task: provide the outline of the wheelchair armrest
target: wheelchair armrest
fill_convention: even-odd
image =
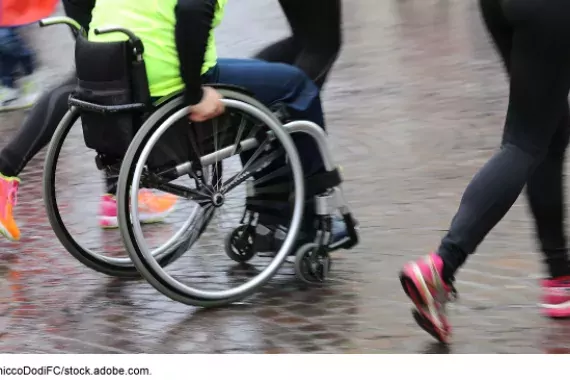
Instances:
[[[139,111],[143,111],[148,108],[146,104],[142,103],[136,103],[120,105],[110,106],[106,106],[88,102],[70,96],[68,102],[70,106],[73,106],[85,111],[95,112],[103,114],[108,113],[117,113]]]

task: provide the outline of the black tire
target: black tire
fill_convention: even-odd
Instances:
[[[326,277],[322,279],[313,275],[309,267],[308,257],[314,250],[319,249],[318,245],[314,243],[307,243],[300,247],[296,252],[294,265],[295,269],[295,274],[298,279],[304,283],[312,285],[321,285],[326,281]],[[325,258],[327,267],[326,272],[330,272],[332,265],[332,261],[329,256]]]
[[[241,225],[225,237],[225,251],[227,256],[234,261],[240,263],[245,263],[251,260],[255,255],[253,244],[253,240],[255,232],[255,227],[248,225]],[[236,240],[241,238],[244,233],[248,233],[249,237],[245,247],[242,249],[236,247]]]

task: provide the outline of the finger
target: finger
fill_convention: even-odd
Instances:
[[[208,119],[201,114],[197,114],[195,113],[190,116],[190,119],[195,122],[202,122]]]
[[[220,109],[220,107],[216,105],[212,110],[211,118],[219,116],[221,114]]]
[[[224,113],[225,109],[225,108],[224,104],[220,102],[217,107],[216,109],[216,113],[218,116]]]

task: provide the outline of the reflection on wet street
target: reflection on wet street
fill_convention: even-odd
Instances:
[[[491,234],[461,274],[457,287],[462,298],[449,308],[454,331],[453,344],[448,350],[432,343],[432,339],[415,325],[397,276],[402,263],[435,247],[456,208],[465,184],[498,146],[506,101],[507,87],[502,69],[483,29],[475,0],[349,0],[345,3],[345,45],[323,97],[335,157],[343,167],[346,195],[361,226],[361,243],[354,250],[334,252],[335,263],[329,284],[319,288],[302,288],[294,277],[292,265],[286,264],[274,279],[258,293],[235,306],[214,310],[196,309],[170,300],[143,281],[120,281],[95,272],[83,266],[62,247],[49,226],[42,199],[41,187],[44,153],[33,160],[22,176],[22,189],[17,210],[24,237],[20,243],[0,242],[0,351],[15,353],[285,353],[297,352],[342,353],[570,353],[570,324],[542,319],[536,306],[538,300],[539,256],[532,240],[531,225],[522,199]],[[65,143],[57,187],[65,212],[76,231],[101,249],[122,253],[119,231],[99,231],[96,216],[102,181],[79,134]],[[226,17],[217,34],[220,56],[249,56],[266,43],[287,35],[287,24],[275,0],[230,0]],[[65,27],[30,32],[40,50],[43,83],[48,87],[72,69],[72,41]],[[17,129],[26,114],[18,112],[0,115],[0,148]],[[235,264],[222,253],[208,252],[208,268],[231,274]],[[192,272],[195,260],[177,262],[173,269],[182,275]],[[172,233],[167,226],[153,229],[153,239]],[[222,237],[213,232],[203,243],[219,242]]]

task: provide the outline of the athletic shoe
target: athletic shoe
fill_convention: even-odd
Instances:
[[[256,235],[254,243],[254,250],[257,252],[273,254],[279,250],[286,237],[288,230],[289,229],[281,225],[277,226],[258,224],[256,227]],[[332,237],[330,247],[333,250],[349,239],[348,231],[343,219],[335,215],[332,220],[331,233]],[[314,233],[309,233],[309,231],[304,231],[302,230],[298,233],[296,246],[314,241],[313,240]],[[291,255],[295,254],[295,250],[292,250]]]
[[[20,232],[13,216],[13,210],[17,202],[17,194],[20,181],[18,178],[12,177],[6,177],[0,174],[0,233],[10,240],[15,241],[20,240]]]
[[[542,294],[540,307],[542,308],[542,314],[551,318],[570,318],[570,276],[565,277],[560,277],[552,279],[546,279],[541,281]]]
[[[21,91],[21,103],[24,108],[30,108],[35,104],[41,93],[41,90],[37,82],[37,76],[34,74],[27,76],[23,77],[19,80]]]
[[[406,294],[412,301],[416,309],[412,312],[417,324],[439,341],[443,343],[448,343],[451,335],[451,328],[448,322],[446,314],[446,303],[453,300],[456,296],[456,292],[453,286],[445,283],[442,277],[443,262],[440,256],[433,253],[419,260],[410,262],[405,265],[400,274],[400,281]]]
[[[162,222],[174,209],[178,197],[171,194],[155,195],[151,191],[143,189],[139,191],[138,208],[139,206],[139,222],[146,224]],[[99,219],[99,223],[102,228],[118,228],[117,211],[117,203],[116,199],[113,195],[107,194],[102,197],[100,206]]]
[[[10,111],[19,109],[24,108],[21,103],[21,95],[20,91],[16,88],[0,87],[0,112]]]

